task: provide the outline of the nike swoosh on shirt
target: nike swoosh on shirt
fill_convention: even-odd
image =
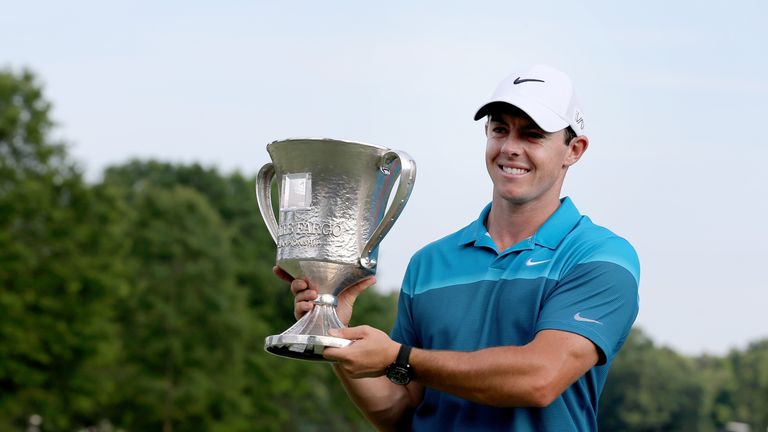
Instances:
[[[545,263],[551,261],[551,259],[544,260],[538,261],[533,261],[532,258],[529,258],[526,262],[526,266],[533,266]]]
[[[593,319],[587,318],[581,316],[580,312],[577,312],[573,317],[575,321],[594,323],[603,325],[602,324],[602,322]]]

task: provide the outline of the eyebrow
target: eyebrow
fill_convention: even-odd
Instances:
[[[516,117],[523,120],[524,122],[520,128],[520,129],[525,131],[529,131],[533,130],[541,133],[547,136],[553,134],[544,130],[539,126],[531,119],[523,117]],[[508,125],[508,122],[504,120],[502,116],[498,114],[491,114],[489,117],[489,122],[494,122],[503,124]]]

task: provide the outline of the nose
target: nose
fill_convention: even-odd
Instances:
[[[520,141],[515,134],[509,134],[503,142],[502,142],[500,150],[502,154],[510,158],[512,158],[520,155],[522,150],[522,146]]]

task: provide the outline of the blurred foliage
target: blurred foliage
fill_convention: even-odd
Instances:
[[[0,430],[88,431],[282,431],[373,430],[350,402],[328,364],[283,359],[263,352],[264,336],[281,332],[292,323],[292,299],[287,285],[271,273],[276,250],[258,211],[253,190],[254,178],[193,166],[138,160],[107,168],[100,183],[88,184],[67,154],[67,145],[50,139],[54,125],[41,86],[31,71],[0,71]],[[641,330],[635,329],[614,364],[600,402],[600,429],[614,431],[718,431],[731,421],[747,422],[757,431],[768,427],[768,339],[722,357],[687,357],[655,344]],[[385,330],[392,327],[398,295],[370,289],[357,300],[352,324],[369,324]]]
[[[94,417],[107,402],[114,389],[104,372],[115,360],[119,348],[114,315],[117,293],[126,286],[125,271],[119,257],[126,249],[121,218],[122,205],[118,197],[100,185],[86,185],[76,166],[67,160],[64,145],[49,140],[52,123],[49,117],[50,106],[44,99],[39,85],[29,71],[16,74],[0,71],[0,429],[23,426],[31,413],[41,414],[50,430],[67,430]]]
[[[699,408],[703,404],[704,389],[696,374],[696,366],[693,360],[679,355],[667,348],[657,348],[649,338],[640,330],[634,329],[614,364],[602,396],[599,419],[601,428],[605,430],[659,431],[664,430],[677,430],[681,431],[698,430]]]

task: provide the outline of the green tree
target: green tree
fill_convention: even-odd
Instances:
[[[123,353],[118,370],[120,394],[110,416],[116,425],[132,430],[195,431],[224,430],[250,430],[245,422],[248,406],[243,396],[244,356],[248,334],[244,292],[236,285],[231,261],[229,236],[218,214],[203,196],[191,189],[181,186],[163,189],[149,185],[128,197],[133,211],[128,231],[131,243],[128,261],[131,268],[130,289],[123,298],[118,313]]]
[[[31,414],[41,415],[46,431],[66,430],[87,425],[97,418],[113,389],[105,373],[116,352],[112,315],[117,291],[123,286],[120,260],[111,259],[125,249],[121,233],[119,201],[107,188],[88,188],[74,164],[68,160],[64,145],[53,141],[49,136],[54,125],[50,117],[51,106],[44,98],[41,86],[31,72],[0,71],[0,312],[0,429],[22,428]]]
[[[700,430],[700,420],[703,414],[700,409],[704,404],[704,389],[697,375],[696,365],[692,359],[684,357],[665,347],[657,348],[648,336],[639,329],[635,328],[615,360],[608,377],[601,399],[598,419],[601,430],[642,431],[677,431]]]
[[[256,203],[253,178],[246,178],[237,173],[226,176],[222,175],[215,169],[207,169],[197,164],[187,165],[177,165],[152,161],[139,161],[135,160],[123,165],[110,167],[105,173],[105,184],[119,187],[127,191],[139,191],[148,186],[164,189],[182,186],[192,189],[204,196],[213,209],[217,211],[230,240],[231,262],[235,276],[236,283],[249,291],[249,306],[265,319],[278,319],[287,324],[290,319],[282,313],[276,313],[284,307],[290,307],[291,299],[284,296],[286,284],[281,284],[272,274],[271,269],[275,261],[275,246],[263,222]]]
[[[755,431],[768,430],[768,339],[751,343],[744,352],[733,350],[723,359],[721,369],[725,369],[728,378],[719,389],[715,397],[715,402],[712,417],[719,424],[723,424],[728,421],[736,421],[748,423]]]
[[[370,430],[369,426],[349,400],[327,364],[315,364],[272,356],[263,350],[264,337],[287,329],[293,322],[292,299],[287,284],[276,278],[270,271],[275,262],[275,245],[264,224],[256,204],[253,178],[247,178],[237,173],[225,176],[212,169],[206,169],[198,165],[176,165],[151,161],[133,161],[126,164],[109,168],[105,176],[105,183],[130,191],[140,191],[148,187],[170,189],[182,185],[203,195],[219,215],[230,238],[230,262],[237,284],[246,294],[249,313],[249,339],[243,343],[246,354],[243,379],[245,398],[248,404],[249,419],[252,431]],[[355,318],[367,323],[378,322],[381,328],[388,329],[394,317],[396,297],[380,295],[372,289],[360,298]]]

